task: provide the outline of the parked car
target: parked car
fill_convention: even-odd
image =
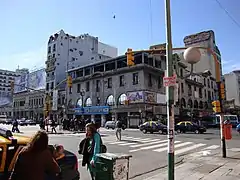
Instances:
[[[13,119],[7,119],[6,122],[7,125],[11,125],[13,121],[11,120]]]
[[[36,125],[36,122],[32,120],[27,120],[25,121],[27,125]]]
[[[27,126],[26,120],[22,119],[18,120],[17,120],[19,125],[22,126]]]
[[[161,134],[166,134],[167,132],[167,126],[159,122],[153,121],[150,121],[146,122],[140,125],[139,127],[140,131],[142,131],[144,134],[150,132],[150,133],[159,132]]]
[[[115,121],[107,121],[105,124],[105,128],[109,129],[112,128],[110,129],[115,129],[116,123]],[[125,130],[127,126],[123,123],[122,125],[122,129]]]
[[[203,126],[197,124],[190,121],[181,121],[183,122],[179,122],[175,127],[175,130],[179,133],[193,132],[197,134],[201,134],[206,132],[206,128]]]

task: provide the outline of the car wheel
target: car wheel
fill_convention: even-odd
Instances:
[[[109,129],[108,125],[106,128]]]
[[[147,132],[144,128],[142,131],[145,135]]]
[[[195,130],[195,134],[199,134],[199,130]]]
[[[158,131],[160,132],[158,133],[163,134],[163,131],[161,130]]]
[[[181,130],[177,130],[177,133],[181,133]]]

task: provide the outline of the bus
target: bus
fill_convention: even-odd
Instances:
[[[236,127],[238,125],[239,121],[238,116],[236,115],[224,115],[224,121],[229,120],[233,127]],[[215,122],[218,127],[220,124],[220,116],[218,113],[215,117]]]

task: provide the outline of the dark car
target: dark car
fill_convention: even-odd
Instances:
[[[159,132],[161,134],[166,134],[167,132],[167,126],[159,122],[153,121],[148,121],[150,122],[146,122],[140,125],[139,127],[140,131],[142,131],[144,134],[150,132],[150,133]]]
[[[179,133],[193,132],[197,134],[201,134],[206,132],[206,128],[205,127],[189,121],[181,121],[183,122],[179,122],[175,127],[175,131],[177,131]]]

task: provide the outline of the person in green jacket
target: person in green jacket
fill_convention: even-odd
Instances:
[[[97,157],[96,155],[100,153],[101,140],[101,136],[100,135],[97,131],[95,124],[91,123],[88,123],[86,126],[86,137],[89,138],[88,150],[89,156],[89,162],[87,164],[88,169],[90,173],[92,180],[95,180],[96,176],[95,165],[96,165]]]

